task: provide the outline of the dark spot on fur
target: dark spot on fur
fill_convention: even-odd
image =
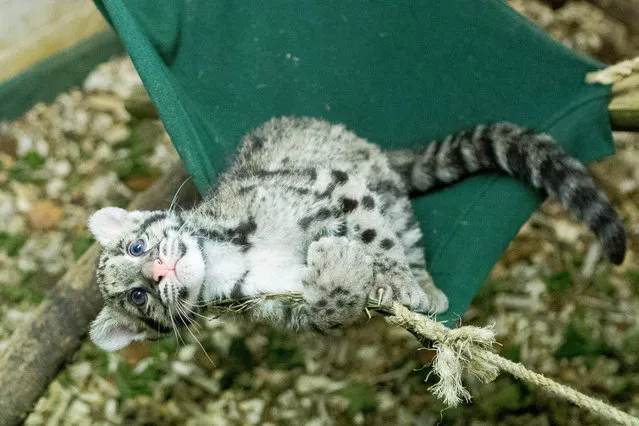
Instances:
[[[287,186],[287,190],[288,189],[299,194],[300,194],[304,195],[309,193],[311,191],[307,188],[304,188],[292,186]]]
[[[314,218],[311,216],[308,216],[304,217],[298,221],[298,225],[305,231],[309,228],[310,224],[313,222]]]
[[[230,297],[233,299],[239,299],[243,297],[242,286],[244,285],[246,277],[250,271],[246,271],[234,284],[234,285],[231,291]]]
[[[323,192],[320,192],[316,191],[316,194],[315,192],[316,197],[321,199],[330,197],[335,188],[335,183],[330,183],[327,187]]]
[[[344,300],[340,299],[337,299],[336,302],[336,306],[339,308],[343,308],[345,304]]]
[[[333,308],[327,308],[325,311],[325,312],[327,316],[331,316],[335,314],[335,309]]]
[[[340,201],[341,205],[341,209],[344,213],[348,213],[353,211],[353,210],[357,208],[358,204],[357,200],[352,199],[348,198],[341,198]]]
[[[368,195],[367,195],[362,198],[362,203],[363,207],[367,210],[371,210],[374,208],[375,204],[375,202],[372,196]]]
[[[311,181],[315,181],[317,178],[317,173],[315,169],[311,168],[303,170],[303,173],[308,176]]]
[[[186,299],[186,298],[188,294],[188,290],[184,287],[180,287],[180,288],[178,291],[178,297],[181,299]]]
[[[226,239],[223,233],[216,230],[211,230],[203,228],[200,228],[194,231],[194,235],[197,235],[213,241],[222,241]]]
[[[166,217],[166,213],[162,212],[158,212],[160,213],[154,213],[145,219],[142,223],[139,228],[141,233],[142,232],[149,226],[153,223]]]
[[[337,287],[332,290],[331,289],[330,295],[331,297],[335,297],[341,295],[347,295],[349,294],[347,290],[346,292],[346,289],[342,287]]]
[[[253,149],[259,149],[263,148],[265,142],[265,138],[264,137],[253,134],[249,135],[249,140]]]
[[[388,238],[384,238],[380,243],[380,247],[385,250],[390,250],[393,246],[394,248],[395,243],[394,241]]]
[[[242,187],[238,190],[238,194],[243,195],[254,190],[257,186],[258,185],[248,185]]]
[[[539,167],[540,176],[546,187],[549,187],[555,196],[560,196],[562,183],[565,181],[569,174],[569,171],[562,167],[552,158],[549,158],[543,161]]]
[[[518,143],[522,136],[518,136],[516,142],[514,139],[506,151],[506,159],[509,168],[514,176],[525,182],[530,182],[531,175],[531,171],[527,165],[527,156],[522,145]]]
[[[357,153],[357,154],[363,157],[364,160],[368,160],[370,157],[370,151],[366,149],[361,149],[355,152]]]
[[[232,243],[245,247],[245,249],[249,249],[250,245],[248,241],[249,236],[257,229],[257,225],[253,218],[246,221],[241,223],[234,229],[229,230],[230,238]]]
[[[335,234],[335,236],[339,236],[339,237],[348,235],[347,234],[347,227],[346,222],[345,220],[341,220],[338,226],[338,228]]]
[[[317,300],[316,305],[317,307],[322,308],[326,306],[327,306],[328,302],[324,299],[322,299],[318,301]]]
[[[361,239],[363,242],[368,244],[374,240],[377,234],[375,230],[371,228],[367,229],[361,233]]]
[[[348,174],[342,171],[338,170],[333,170],[332,169],[331,174],[334,180],[337,184],[341,185],[347,182],[348,180]]]
[[[386,193],[392,195],[396,197],[401,197],[407,194],[405,190],[397,185],[394,181],[390,180],[384,180],[375,184],[371,184],[368,188],[370,191],[382,194]]]
[[[324,220],[329,218],[330,216],[331,218],[331,211],[327,208],[322,208],[317,212],[316,217],[319,220]]]

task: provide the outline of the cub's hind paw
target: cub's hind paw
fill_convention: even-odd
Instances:
[[[326,328],[351,322],[362,316],[367,299],[368,293],[373,282],[373,266],[372,259],[364,250],[359,242],[349,240],[343,237],[327,237],[312,243],[309,248],[307,258],[308,272],[305,289],[305,298],[314,317],[313,323],[322,328]]]

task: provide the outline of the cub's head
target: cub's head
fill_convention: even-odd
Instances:
[[[205,262],[198,240],[186,226],[180,213],[165,211],[138,211],[128,212],[124,209],[107,207],[95,212],[89,219],[89,228],[96,239],[103,247],[99,259],[96,272],[97,282],[106,305],[91,325],[90,334],[93,341],[103,349],[111,351],[126,347],[131,341],[157,338],[172,331],[175,327],[189,322],[198,300],[205,276]]]

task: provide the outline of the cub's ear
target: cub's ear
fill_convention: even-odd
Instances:
[[[110,307],[106,305],[90,325],[90,338],[95,344],[104,350],[109,351],[115,351],[124,348],[134,341],[143,340],[147,338],[146,332],[138,332],[132,324],[127,324],[126,318]]]
[[[98,242],[104,246],[108,245],[112,242],[117,241],[123,235],[130,225],[130,222],[132,218],[130,213],[123,209],[114,207],[107,207],[99,210],[90,216],[88,222],[88,227],[90,231],[94,236]]]

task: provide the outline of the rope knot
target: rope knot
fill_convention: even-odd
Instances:
[[[480,354],[492,351],[495,340],[495,334],[492,327],[485,327],[465,326],[455,329],[449,329],[443,325],[433,320],[427,320],[422,316],[411,311],[396,302],[393,306],[394,316],[387,319],[392,322],[404,326],[409,324],[413,327],[407,327],[421,336],[433,341],[432,348],[437,352],[432,365],[434,373],[439,377],[439,381],[429,389],[448,406],[456,406],[464,400],[468,403],[471,399],[471,394],[463,387],[462,378],[464,371],[471,373],[484,383],[494,380],[498,376],[499,370],[494,364],[485,361]]]
[[[455,329],[448,329],[443,326],[440,339],[434,339],[433,347],[436,351],[436,355],[432,365],[435,373],[439,378],[438,382],[429,389],[449,406],[457,406],[463,399],[468,403],[471,399],[471,395],[464,387],[462,383],[462,376],[465,371],[471,373],[484,383],[490,382],[497,377],[499,372],[498,368],[482,359],[481,352],[492,351],[492,347],[495,342],[495,335],[491,326],[483,328],[472,326],[465,326]]]

